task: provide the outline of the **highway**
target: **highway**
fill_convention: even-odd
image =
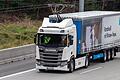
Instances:
[[[16,73],[27,70],[35,68],[35,59],[34,58],[30,58],[28,59],[19,61],[11,63],[4,64],[0,65],[0,77],[8,75],[15,73]]]
[[[19,72],[30,69],[35,68],[35,48],[34,44],[30,44],[28,45],[20,46],[12,48],[4,49],[0,50],[0,77],[8,75]]]
[[[19,62],[3,65],[2,68],[0,66],[1,71],[0,69],[0,75],[3,77],[0,77],[0,80],[120,80],[120,54],[118,53],[116,58],[113,60],[108,62],[102,63],[98,62],[92,63],[91,64],[87,69],[83,68],[81,68],[77,70],[76,69],[73,73],[69,73],[62,71],[48,71],[38,72],[33,68],[35,67],[33,58],[30,60],[24,61],[24,60]],[[7,69],[8,70],[9,69],[11,70],[9,71],[8,72],[12,72],[8,74],[10,75],[6,75],[7,73]],[[4,73],[4,75],[5,75],[7,76],[2,76],[1,74]],[[7,66],[8,69],[7,68],[6,70],[4,66]],[[14,66],[17,65],[15,69],[15,67],[12,66]],[[9,68],[10,66],[12,68]]]
[[[6,59],[13,58],[21,56],[29,55],[30,54],[34,54],[35,52],[35,48],[34,44],[29,44],[31,45],[26,45],[12,48],[4,49],[0,50],[0,60],[5,60]]]

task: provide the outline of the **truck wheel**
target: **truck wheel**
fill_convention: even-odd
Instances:
[[[74,71],[75,67],[75,63],[72,58],[69,63],[69,72],[72,73]]]
[[[88,56],[86,56],[85,63],[85,67],[86,69],[89,65],[89,60]]]
[[[114,49],[111,49],[110,52],[110,60],[113,60],[114,58]]]
[[[110,54],[111,56],[110,50],[108,50],[107,57],[107,61],[111,60],[110,59]]]
[[[106,50],[103,54],[103,59],[102,57],[101,62],[106,62],[107,60],[107,52]]]
[[[104,56],[104,62],[107,61],[107,55],[105,51]]]
[[[116,48],[114,48],[114,56],[116,56],[116,52],[117,52]]]

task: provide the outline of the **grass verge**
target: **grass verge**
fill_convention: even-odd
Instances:
[[[33,43],[34,35],[37,31],[40,25],[41,25],[41,21],[35,20],[33,21],[29,19],[24,19],[23,21],[17,22],[12,22],[0,23],[0,49],[8,48],[13,47],[20,46]]]

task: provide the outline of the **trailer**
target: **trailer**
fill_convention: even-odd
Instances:
[[[76,69],[82,67],[88,67],[91,61],[95,61],[98,60],[101,62],[105,62],[111,60],[113,60],[116,55],[117,54],[115,53],[119,51],[120,41],[120,12],[106,11],[87,11],[85,12],[68,13],[57,15],[50,15],[49,18],[44,18],[42,25],[39,29],[35,37],[34,41],[36,45],[36,69],[40,71],[44,69],[45,70],[63,70],[67,71],[72,72]]]

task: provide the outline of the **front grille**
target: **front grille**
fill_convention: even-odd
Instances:
[[[41,63],[40,61],[41,65],[48,67],[55,67],[60,66],[60,62],[62,57],[62,51],[61,53],[57,51],[44,51],[40,52],[40,59]]]

